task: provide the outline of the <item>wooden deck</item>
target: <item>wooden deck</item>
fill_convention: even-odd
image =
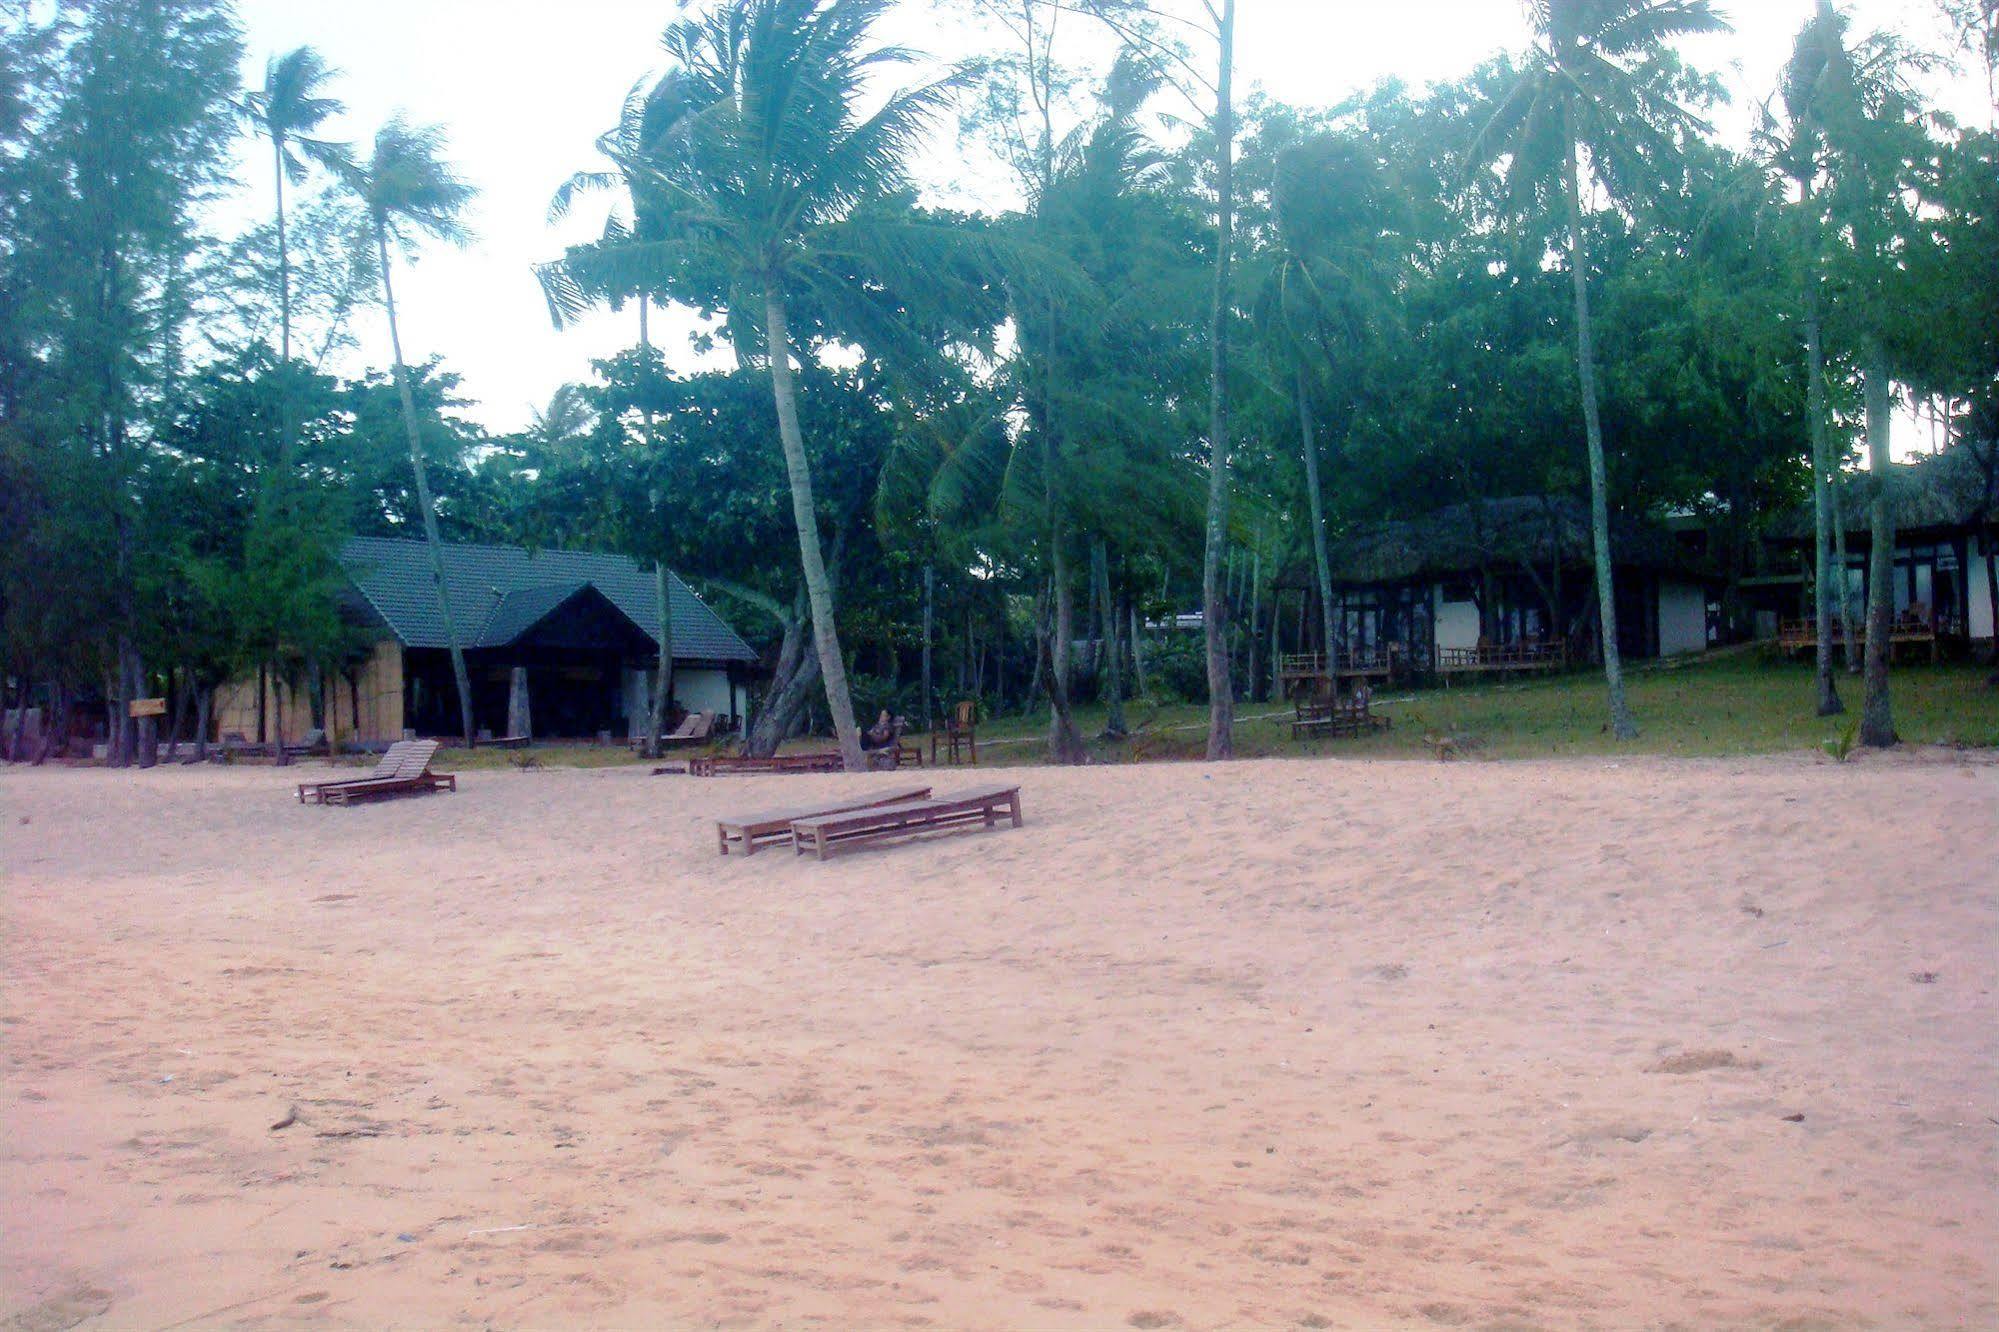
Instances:
[[[1284,654],[1279,657],[1278,672],[1280,682],[1288,689],[1292,684],[1328,679],[1390,678],[1402,669],[1405,658],[1401,643],[1391,643],[1363,649],[1340,649],[1331,654],[1317,653]]]
[[[1483,643],[1470,647],[1440,647],[1437,651],[1437,671],[1443,675],[1493,673],[1556,671],[1566,668],[1571,661],[1566,640],[1552,639],[1500,644]]]
[[[1941,640],[1952,636],[1953,625],[1919,613],[1904,612],[1892,622],[1889,638],[1891,655],[1896,647],[1912,644],[1919,649],[1926,648],[1933,663],[1939,658]],[[1786,654],[1815,651],[1817,642],[1817,623],[1815,618],[1780,621],[1778,640],[1780,650]],[[1832,629],[1835,646],[1846,642],[1846,626],[1844,619],[1834,619]],[[1853,625],[1853,642],[1864,649],[1867,633],[1864,618]]]

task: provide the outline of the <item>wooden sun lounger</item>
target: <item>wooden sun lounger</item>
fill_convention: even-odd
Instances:
[[[414,776],[357,783],[335,787],[323,796],[322,803],[343,805],[408,794],[428,793],[441,790],[456,791],[456,775],[448,773],[438,774],[426,770]]]
[[[794,820],[791,829],[795,853],[802,855],[810,851],[822,860],[839,848],[975,824],[991,828],[1004,816],[1016,828],[1022,824],[1018,786],[960,792],[940,799],[916,801]]]
[[[689,713],[677,728],[661,735],[659,744],[662,750],[679,746],[702,743],[712,739],[717,715],[712,712]],[[631,737],[629,743],[632,748],[643,749],[647,742],[646,736],[642,734]]]
[[[362,776],[299,784],[297,788],[297,798],[302,803],[318,803],[324,791],[332,787],[370,781],[390,780],[399,777],[403,760],[419,746],[429,746],[423,757],[426,766],[438,747],[438,741],[399,741],[390,745],[377,762],[373,770]]]
[[[932,788],[922,786],[865,796],[857,795],[847,801],[813,808],[770,811],[721,819],[717,823],[719,853],[726,856],[733,841],[744,855],[752,855],[761,845],[788,842],[792,839],[792,825],[798,820],[843,813],[887,805],[903,804],[928,799]]]
[[[831,773],[844,771],[844,762],[839,752],[816,752],[799,754],[783,754],[766,757],[750,757],[738,755],[705,755],[689,758],[687,768],[690,775],[707,777],[730,774],[770,774]]]
[[[455,774],[431,774],[429,765],[440,746],[437,740],[401,741],[392,744],[368,775],[353,779],[299,784],[297,797],[301,803],[342,804],[395,795],[456,788]]]

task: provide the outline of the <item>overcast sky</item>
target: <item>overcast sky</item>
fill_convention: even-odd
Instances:
[[[633,319],[606,315],[559,334],[552,329],[530,266],[593,225],[579,217],[566,234],[545,224],[548,198],[571,172],[600,165],[591,148],[636,80],[662,67],[657,37],[679,7],[666,0],[240,0],[247,46],[245,83],[255,86],[268,54],[311,43],[341,71],[337,92],[350,111],[333,135],[363,143],[396,110],[447,129],[453,162],[481,192],[469,218],[476,240],[462,252],[433,246],[397,284],[405,347],[414,358],[438,352],[462,377],[476,417],[494,431],[519,428],[559,384],[589,376],[589,362],[634,340]],[[1322,106],[1389,76],[1416,85],[1456,77],[1496,51],[1524,46],[1526,30],[1522,0],[1239,0],[1239,80],[1291,103]],[[1767,95],[1814,0],[1723,0],[1734,34],[1687,41],[1682,51],[1695,65],[1725,73],[1740,104]],[[980,38],[922,0],[907,0],[890,35],[946,59],[977,53]],[[1933,45],[1938,39],[1932,0],[1849,0],[1857,29],[1892,28]],[[969,179],[974,196],[987,166],[961,162],[948,130],[922,164],[924,183],[935,191]],[[1950,109],[1984,124],[1988,115],[1982,78],[1959,77],[1939,90]],[[244,171],[245,191],[228,211],[245,219],[269,209],[270,179],[258,155]],[[389,358],[379,312],[370,311],[358,326],[362,362],[382,364]],[[697,363],[681,341],[656,329],[655,338],[676,365]],[[1719,122],[1723,139],[1740,142],[1745,124],[1739,109]]]

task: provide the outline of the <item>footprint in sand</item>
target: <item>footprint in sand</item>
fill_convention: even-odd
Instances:
[[[1696,1050],[1670,1056],[1648,1067],[1646,1072],[1683,1075],[1723,1068],[1755,1069],[1761,1067],[1760,1061],[1739,1059],[1731,1052],[1719,1050]]]

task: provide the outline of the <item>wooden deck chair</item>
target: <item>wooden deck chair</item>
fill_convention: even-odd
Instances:
[[[799,820],[881,806],[904,804],[927,799],[932,792],[928,785],[882,792],[871,795],[857,795],[847,800],[804,809],[775,810],[720,819],[717,823],[719,853],[726,857],[733,843],[744,856],[754,854],[761,846],[785,843],[792,840],[792,825]]]
[[[966,750],[971,764],[977,766],[976,739],[977,703],[972,700],[959,701],[945,719],[941,734],[946,746],[946,763],[958,763],[961,746]],[[932,731],[930,761],[934,767],[938,760],[938,744],[940,732]]]
[[[661,748],[678,747],[708,742],[712,737],[717,714],[710,712],[696,712],[688,715],[672,735],[661,737]]]

